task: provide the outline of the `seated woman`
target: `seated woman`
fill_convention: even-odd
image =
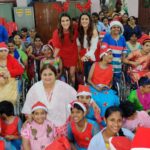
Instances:
[[[47,119],[57,126],[57,131],[61,134],[66,134],[66,122],[69,116],[69,114],[66,107],[73,99],[76,99],[76,95],[77,95],[76,91],[70,86],[62,81],[56,80],[57,73],[55,68],[49,64],[45,64],[41,69],[40,74],[41,72],[41,81],[38,82],[33,85],[29,90],[27,94],[26,98],[22,111],[22,113],[27,115],[29,120],[31,121],[32,117],[31,112],[33,104],[39,101],[45,104],[48,110]]]
[[[123,116],[122,112],[120,108],[115,106],[108,107],[105,113],[105,119],[104,117],[106,124],[106,128],[105,128],[102,130],[92,138],[89,145],[88,150],[97,150],[99,149],[104,150],[108,150],[110,149],[109,140],[111,137],[116,136],[125,136],[129,138],[129,139],[133,139],[134,135],[130,130],[123,128],[122,127],[123,120]]]
[[[137,128],[139,127],[143,127],[150,128],[150,117],[146,111],[136,111],[134,104],[129,101],[125,101],[120,104],[120,108],[122,109],[123,113],[124,120],[123,123],[123,127],[128,129],[134,132],[136,132]]]
[[[128,71],[130,71],[129,74],[131,78],[134,82],[137,82],[142,76],[146,76],[150,77],[150,60],[149,62],[150,58],[150,38],[146,39],[143,40],[142,48],[139,52],[139,50],[136,50],[129,54],[127,58],[124,59],[124,63],[131,65],[131,70]]]
[[[100,56],[100,61],[93,64],[89,73],[88,82],[91,86],[90,88],[92,95],[92,97],[100,108],[101,110],[101,116],[103,117],[107,108],[110,106],[117,105],[119,105],[119,99],[113,90],[110,89],[112,81],[113,75],[113,69],[111,63],[113,56],[112,58],[112,53],[110,49],[108,49],[108,45],[103,43]]]
[[[22,66],[20,65],[18,61],[9,54],[8,53],[9,50],[4,42],[3,42],[1,43],[0,44],[0,101],[4,99],[7,99],[12,101],[16,101],[17,86],[15,78],[18,76],[22,75],[24,70]]]
[[[132,90],[129,95],[128,98],[129,101],[133,103],[137,111],[138,110],[144,110],[149,111],[150,109],[150,78],[146,77],[141,77],[139,81],[138,82],[139,88],[135,90]]]

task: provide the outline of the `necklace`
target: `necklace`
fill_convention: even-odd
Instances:
[[[87,126],[87,124],[89,123],[85,122],[84,127],[79,127],[76,123],[77,130],[81,132],[84,132],[86,130]]]

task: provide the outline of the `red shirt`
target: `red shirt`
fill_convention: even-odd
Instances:
[[[22,75],[24,71],[23,67],[22,67],[20,63],[19,65],[19,62],[14,58],[10,55],[8,53],[7,60],[7,68],[11,76],[12,77],[16,77]]]
[[[103,84],[109,86],[111,81],[112,81],[113,75],[113,69],[111,64],[105,69],[101,68],[98,62],[97,63],[96,61],[95,66],[92,78],[92,82],[97,85],[99,84]]]

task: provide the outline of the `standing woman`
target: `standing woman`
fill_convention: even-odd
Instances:
[[[80,51],[81,60],[84,62],[84,73],[86,77],[88,77],[88,73],[93,62],[93,61],[97,60],[95,58],[95,54],[94,54],[97,48],[98,40],[98,32],[96,28],[94,28],[91,17],[88,13],[82,13],[79,19],[78,28],[78,37],[77,44],[78,42],[78,47]]]
[[[76,84],[75,83],[75,73],[77,62],[78,55],[78,51],[76,42],[77,36],[77,29],[73,26],[71,18],[67,13],[62,13],[59,19],[59,22],[57,30],[54,31],[53,36],[52,42],[55,49],[54,50],[54,56],[55,58],[58,54],[62,59],[62,61],[65,68],[69,69],[69,74],[72,85]]]

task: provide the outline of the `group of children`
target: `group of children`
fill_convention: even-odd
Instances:
[[[22,127],[22,123],[18,116],[14,116],[14,109],[12,103],[7,101],[2,101],[4,102],[0,102],[0,112],[1,116],[0,121],[0,139],[5,142],[5,150],[20,150],[21,146],[25,150],[44,150],[47,146],[47,150],[49,146],[53,145],[54,141],[57,141],[61,135],[58,134],[57,129],[54,124],[47,120],[46,117],[48,110],[44,104],[40,102],[36,102],[32,107],[32,122],[26,122]],[[79,87],[77,95],[77,99],[72,101],[67,107],[70,114],[68,125],[67,139],[69,140],[70,144],[70,148],[80,150],[87,150],[89,144],[93,136],[97,134],[101,129],[109,128],[109,124],[107,121],[107,112],[112,106],[116,107],[118,112],[119,106],[112,105],[111,107],[109,105],[105,110],[105,112],[102,112],[104,106],[100,106],[95,103],[91,96],[90,88],[85,85],[79,85]],[[140,108],[145,110],[141,111],[138,111],[133,102],[129,102],[133,100],[129,95],[130,99],[127,101],[121,102],[120,107],[123,118],[124,118],[123,123],[123,127],[128,129],[134,133],[136,132],[137,128],[141,126],[150,128],[150,118],[146,111],[145,106]],[[140,88],[145,88],[149,92],[150,80],[145,77],[141,79],[143,84]],[[141,106],[144,106],[142,101],[139,97],[139,102]],[[101,117],[103,113],[106,114],[102,117]],[[101,123],[105,120],[105,124]],[[92,149],[88,148],[90,150],[94,150]]]

